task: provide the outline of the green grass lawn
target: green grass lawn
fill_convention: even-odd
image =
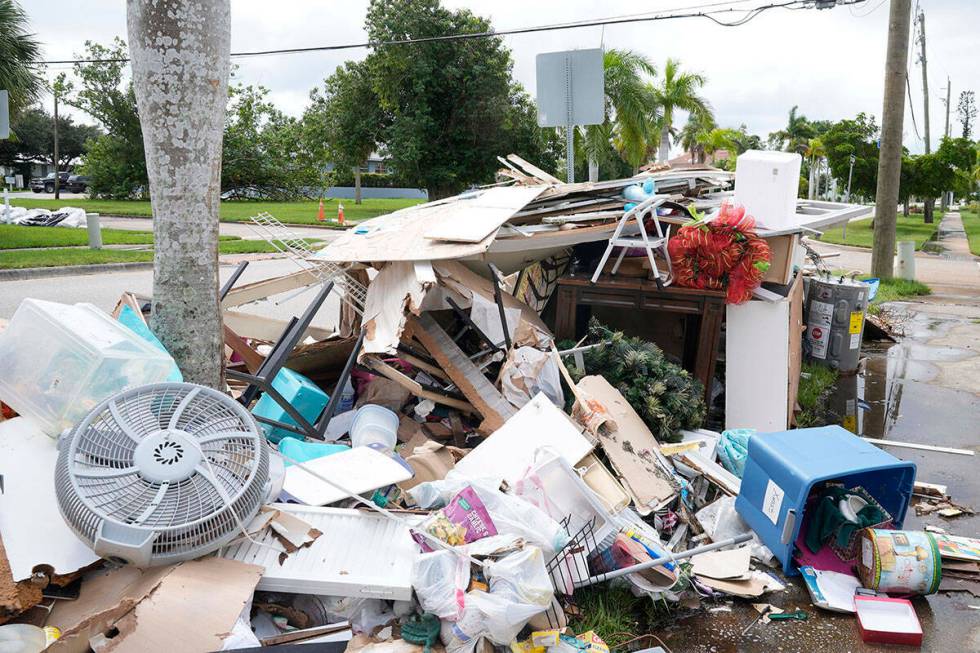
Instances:
[[[967,236],[971,253],[980,256],[980,210],[962,210],[960,213]]]
[[[843,226],[838,226],[825,230],[820,240],[824,242],[868,248],[872,248],[873,238],[872,219],[868,218],[848,223],[846,233],[846,240],[843,236]],[[936,211],[934,224],[924,224],[922,214],[914,214],[904,218],[900,213],[897,217],[896,232],[897,241],[915,240],[917,250],[921,249],[924,243],[934,236],[941,218],[941,213]]]
[[[0,228],[0,250],[29,248],[87,246],[88,242],[87,230],[74,228],[9,225],[2,224]],[[137,231],[120,229],[102,228],[103,245],[140,245],[153,243],[153,234],[149,231]],[[239,236],[223,235],[219,237],[223,241],[240,240]]]
[[[318,201],[282,202],[247,201],[225,201],[220,203],[220,219],[224,222],[241,222],[261,212],[268,212],[283,223],[292,224],[322,224],[317,221]],[[10,205],[28,208],[44,208],[53,210],[66,206],[82,208],[87,212],[121,216],[152,217],[150,201],[67,199],[63,200],[43,199],[14,199]],[[325,217],[329,220],[336,218],[338,203],[343,203],[346,221],[353,223],[420,203],[418,199],[364,199],[361,205],[354,204],[353,200],[328,199],[324,201]]]
[[[8,251],[0,250],[0,269],[18,269],[38,267],[54,267],[74,265],[85,265],[126,262],[143,262],[152,261],[153,255],[152,250],[119,250],[105,249],[99,250],[64,248]],[[235,237],[223,237],[218,250],[222,254],[268,253],[277,251],[265,241],[245,240]],[[25,229],[40,229],[40,227],[25,227]]]

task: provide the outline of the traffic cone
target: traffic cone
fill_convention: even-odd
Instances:
[[[342,203],[338,203],[338,207],[337,220],[338,224],[342,225],[345,224],[344,208]]]
[[[320,223],[325,221],[324,206],[323,200],[324,199],[320,198],[317,219]]]

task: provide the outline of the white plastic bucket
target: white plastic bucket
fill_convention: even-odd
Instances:
[[[399,423],[399,416],[392,411],[379,405],[367,404],[358,409],[354,417],[350,430],[351,443],[353,447],[366,446],[377,443],[389,449],[393,449],[397,443],[397,431]]]

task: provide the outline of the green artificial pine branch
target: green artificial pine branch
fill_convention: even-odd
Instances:
[[[680,440],[680,431],[700,428],[706,412],[702,384],[683,369],[670,361],[654,343],[626,336],[621,332],[612,331],[593,318],[589,322],[587,344],[608,343],[604,346],[591,349],[584,353],[586,374],[599,374],[620,391],[658,440],[662,442],[675,442]],[[573,367],[573,376],[577,382],[584,375]]]

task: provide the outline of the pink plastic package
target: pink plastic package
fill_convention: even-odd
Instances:
[[[430,516],[419,525],[418,529],[452,546],[456,546],[476,541],[497,534],[496,528],[485,506],[471,486],[466,486],[443,508]],[[434,550],[423,535],[413,530],[412,536],[424,552],[430,552]]]

